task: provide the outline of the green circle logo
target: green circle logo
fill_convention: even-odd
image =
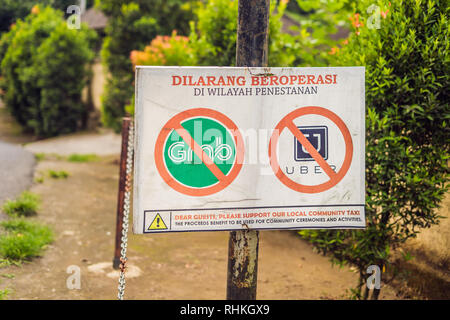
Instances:
[[[211,161],[225,177],[231,171],[235,163],[236,157],[236,145],[233,136],[224,124],[215,119],[200,116],[185,120],[180,123],[183,129],[184,134],[180,137],[179,130],[172,130],[164,143],[163,154],[164,163],[171,177],[186,187],[195,188],[204,188],[213,186],[220,182],[217,173],[213,173],[210,167],[205,164]],[[193,150],[193,142],[196,146]]]

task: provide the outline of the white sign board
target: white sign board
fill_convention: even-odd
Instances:
[[[137,67],[136,74],[134,205],[134,233],[254,229],[365,228],[365,134],[364,67],[316,68],[248,68],[226,67]]]

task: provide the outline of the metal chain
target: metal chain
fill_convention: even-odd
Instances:
[[[126,255],[127,251],[128,234],[129,224],[130,198],[131,190],[131,183],[133,164],[134,138],[134,127],[133,122],[131,120],[129,128],[127,151],[126,169],[125,190],[124,197],[123,220],[122,226],[121,249],[121,255],[120,259],[121,263],[119,267],[120,271],[118,289],[118,299],[123,300],[125,288],[126,281],[125,280],[125,272],[127,259]]]

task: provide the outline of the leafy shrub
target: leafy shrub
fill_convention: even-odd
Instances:
[[[130,52],[134,49],[142,49],[145,44],[155,37],[159,29],[157,22],[154,18],[144,15],[139,6],[134,3],[121,6],[120,10],[110,21],[106,29],[106,35],[101,54],[105,66],[109,73],[106,81],[104,93],[102,97],[102,122],[107,126],[119,131],[121,127],[121,123],[120,119],[124,116],[124,107],[129,103],[134,91],[133,85],[134,75],[132,71],[132,65],[129,59]]]
[[[66,10],[70,5],[74,5],[78,3],[78,1],[70,0],[0,0],[0,33],[7,31],[11,26],[18,19],[24,19],[30,12],[35,5],[50,6],[63,12],[67,15]],[[94,4],[94,0],[86,0],[86,8],[90,8]],[[1,61],[1,54],[0,59]]]
[[[181,25],[184,20],[180,20],[178,24],[170,22],[179,8],[172,12],[168,10],[162,13],[157,9],[150,12],[150,5],[155,1],[135,1],[137,4],[128,1],[111,0],[101,3],[101,8],[116,18],[111,20],[103,48],[103,56],[111,76],[107,81],[103,103],[103,123],[120,131],[121,126],[120,118],[124,115],[124,106],[130,112],[133,108],[132,103],[134,74],[132,72],[131,60],[123,61],[124,57],[129,57],[132,50],[131,59],[135,64],[164,65],[202,65],[231,66],[235,65],[237,20],[238,11],[237,0],[210,0],[205,4],[199,1],[189,1],[184,5],[180,7],[191,20],[189,42],[185,44],[185,40],[175,35],[167,38],[164,34],[169,34],[175,30],[182,35],[189,31],[185,26]],[[297,61],[296,52],[301,44],[301,37],[295,37],[281,32],[281,19],[286,7],[286,1],[282,1],[277,5],[272,1],[271,10],[272,14],[269,27],[269,64],[273,66],[287,66],[293,64]],[[145,24],[147,29],[142,34],[135,34],[134,20],[129,18],[134,15],[138,17],[151,17],[153,24]],[[143,49],[157,34],[162,35],[155,42]],[[178,1],[174,1],[170,3],[177,9]],[[164,20],[170,23],[160,23]],[[168,25],[173,28],[168,30]]]
[[[40,202],[40,199],[38,195],[25,190],[16,200],[7,200],[4,204],[2,208],[3,211],[10,216],[31,216],[37,214]]]
[[[298,66],[310,66],[314,67],[327,66],[330,62],[329,50],[338,45],[342,37],[346,37],[346,34],[349,29],[348,22],[349,15],[354,12],[356,6],[360,0],[329,0],[325,1],[317,0],[297,0],[299,14],[295,15],[296,20],[299,21],[300,27],[295,29],[302,35],[303,42]],[[291,12],[288,16],[292,16]]]
[[[0,300],[5,300],[10,292],[8,288],[0,290]]]
[[[53,241],[53,233],[49,227],[34,222],[21,219],[14,219],[0,222],[0,227],[4,230],[0,230],[0,257],[13,260],[22,260],[32,258],[40,255],[47,245]]]
[[[62,17],[62,13],[50,8],[42,9],[37,9],[23,21],[19,20],[9,33],[2,37],[2,43],[7,43],[7,48],[1,64],[1,72],[3,76],[1,87],[4,92],[3,99],[7,107],[20,124],[29,131],[40,137],[46,137],[75,131],[83,125],[83,121],[86,117],[87,109],[81,100],[81,93],[87,79],[90,74],[86,65],[92,60],[93,54],[89,47],[96,34],[92,31],[83,26],[81,30],[70,30]]]
[[[7,31],[14,22],[18,19],[22,19],[26,17],[30,12],[30,11],[37,1],[35,0],[23,0],[19,1],[15,0],[0,0],[0,33]],[[42,0],[38,1],[43,5],[49,5],[52,0]]]
[[[134,67],[138,65],[171,66],[189,66],[196,65],[196,62],[193,50],[189,43],[189,38],[177,35],[177,33],[174,29],[171,36],[158,36],[151,41],[150,45],[146,46],[143,51],[133,50],[130,55],[130,59]],[[131,102],[125,108],[126,112],[133,115],[134,113],[134,94]]]
[[[141,16],[146,16],[153,19],[158,22],[161,34],[168,35],[174,30],[178,30],[181,34],[186,35],[189,31],[189,21],[195,18],[193,14],[193,8],[197,7],[200,1],[196,0],[123,0],[97,0],[95,5],[99,8],[106,14],[111,17],[116,18],[122,15],[124,6],[132,5],[136,5],[140,8]],[[133,49],[139,49],[137,48],[131,48],[129,52]]]
[[[120,132],[121,127],[121,119],[125,114],[125,106],[130,105],[134,91],[134,75],[129,53],[134,50],[142,50],[157,34],[168,35],[175,29],[182,34],[188,33],[188,21],[193,18],[192,9],[198,1],[164,0],[103,0],[97,2],[97,6],[103,10],[110,17],[102,50],[102,58],[108,74],[102,99],[102,120],[103,124]]]
[[[235,66],[238,11],[238,0],[210,0],[206,4],[199,7],[196,12],[198,19],[197,23],[192,22],[190,38],[192,46],[195,52],[198,65],[211,66]],[[301,38],[282,33],[281,26],[281,18],[284,14],[287,2],[282,0],[277,6],[276,2],[272,1],[270,10],[271,14],[269,21],[269,66],[289,66],[296,62],[296,53],[300,46],[301,42]]]
[[[178,35],[174,30],[171,36],[158,36],[151,41],[150,45],[145,47],[144,51],[133,50],[130,55],[133,66],[140,65],[150,65],[161,66],[165,65],[170,66],[186,66],[195,65],[195,62],[193,54],[193,50],[189,45],[189,40],[187,37]]]
[[[50,2],[50,4],[53,8],[58,9],[66,13],[67,8],[71,5],[77,5],[81,2],[78,1],[70,0],[43,0],[46,2]],[[88,9],[93,6],[95,1],[93,0],[85,0],[86,4],[86,9]],[[37,1],[40,3],[43,1],[41,0]]]
[[[366,103],[367,107],[366,128],[366,212],[367,229],[363,231],[352,230],[300,232],[324,252],[330,252],[337,263],[351,262],[359,268],[362,286],[366,268],[373,264],[383,266],[387,264],[391,251],[411,237],[415,237],[420,230],[437,223],[439,218],[435,209],[439,207],[445,193],[448,189],[449,170],[447,165],[450,147],[448,122],[450,117],[449,98],[449,50],[448,7],[445,1],[437,0],[423,1],[401,0],[390,3],[380,2],[380,29],[368,28],[368,22],[364,15],[371,1],[361,1],[360,11],[350,18],[355,32],[349,38],[348,44],[333,51],[334,64],[347,65],[366,65]],[[375,289],[372,298],[377,299],[380,291]],[[367,288],[362,297],[368,298]]]

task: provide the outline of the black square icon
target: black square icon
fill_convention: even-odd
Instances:
[[[297,127],[323,158],[324,160],[328,160],[328,128],[325,126],[301,126]],[[297,161],[316,161],[308,152],[300,142],[294,137],[294,160]]]

